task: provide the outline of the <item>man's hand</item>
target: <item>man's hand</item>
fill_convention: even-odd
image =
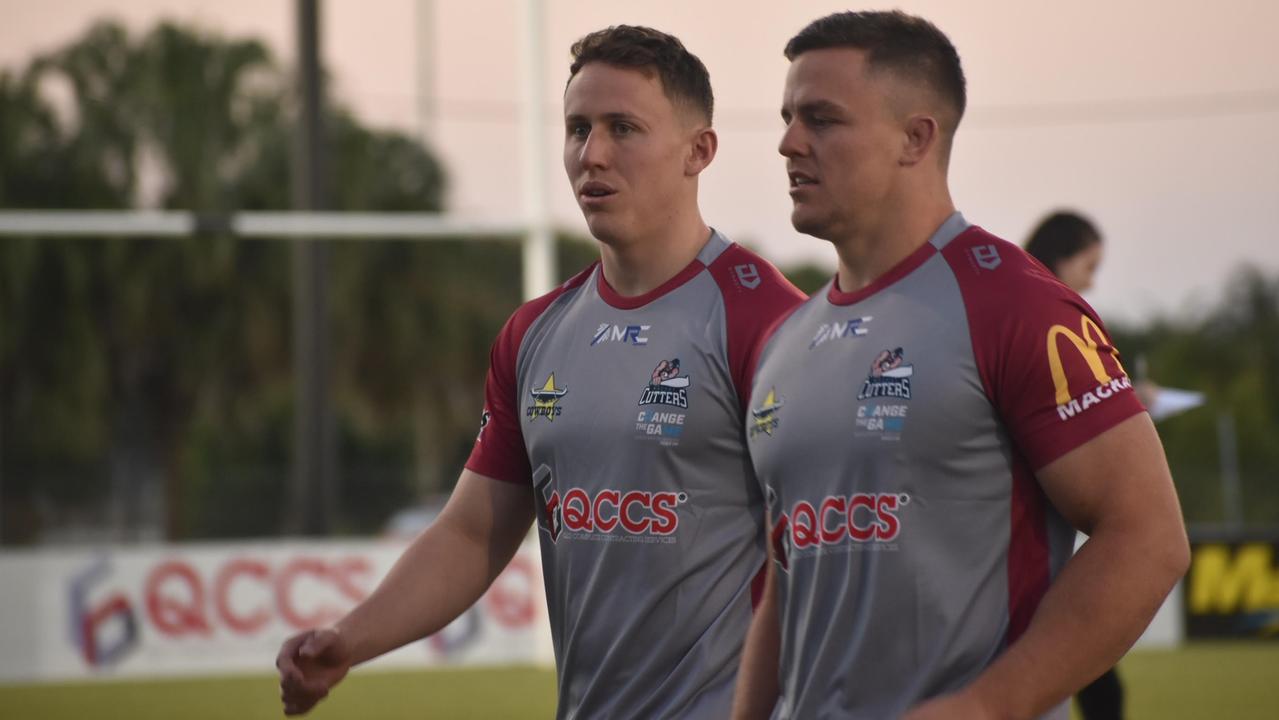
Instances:
[[[352,649],[338,630],[331,628],[305,631],[286,640],[278,654],[276,663],[280,676],[281,697],[286,715],[298,715],[307,713],[321,700],[345,677],[353,663]]]

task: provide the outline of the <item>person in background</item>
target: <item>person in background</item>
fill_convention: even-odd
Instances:
[[[1093,223],[1079,214],[1068,211],[1057,211],[1044,218],[1031,234],[1025,245],[1026,252],[1038,260],[1069,288],[1081,294],[1092,288],[1095,274],[1103,258],[1103,248],[1101,235]]]
[[[1103,249],[1101,236],[1095,225],[1082,215],[1068,211],[1058,211],[1047,216],[1039,223],[1025,244],[1025,250],[1072,290],[1082,293],[1092,288],[1095,274],[1103,257]],[[1116,668],[1112,667],[1078,693],[1075,701],[1084,720],[1116,720],[1124,716],[1124,690]],[[1143,403],[1149,405],[1151,389],[1146,383],[1136,383],[1136,390]]]

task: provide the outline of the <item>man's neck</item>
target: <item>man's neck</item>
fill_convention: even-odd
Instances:
[[[627,242],[601,243],[601,263],[605,279],[613,290],[624,297],[636,297],[652,291],[677,275],[695,259],[709,238],[711,231],[699,214],[694,214],[689,221],[659,229],[653,237],[631,239]]]
[[[838,254],[838,283],[841,291],[854,292],[870,285],[924,245],[955,210],[948,193],[944,192],[923,202],[912,202],[889,208],[873,227],[860,228],[846,236],[832,241]]]

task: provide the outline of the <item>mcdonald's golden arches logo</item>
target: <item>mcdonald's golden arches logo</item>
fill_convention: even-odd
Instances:
[[[1055,393],[1055,399],[1061,419],[1065,420],[1122,390],[1132,387],[1115,349],[1098,324],[1086,315],[1080,314],[1080,333],[1060,324],[1055,324],[1048,330],[1046,338],[1048,360]],[[1097,387],[1084,393],[1080,399],[1073,398],[1061,356],[1061,338],[1065,338],[1084,360],[1098,383]],[[1102,361],[1101,351],[1104,344],[1121,374],[1116,378],[1111,376]]]

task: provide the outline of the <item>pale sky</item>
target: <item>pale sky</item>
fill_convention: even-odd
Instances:
[[[969,220],[1019,244],[1042,214],[1058,207],[1076,208],[1095,218],[1106,238],[1106,259],[1090,300],[1107,319],[1138,320],[1155,313],[1196,315],[1219,298],[1230,270],[1246,262],[1279,273],[1279,42],[1279,1],[1227,0],[1211,4],[1152,0],[904,0],[894,6],[927,17],[950,36],[962,57],[969,84],[969,112],[960,128],[951,167],[951,193]],[[560,104],[571,41],[591,30],[617,23],[647,24],[676,35],[707,64],[715,91],[721,150],[701,181],[702,208],[709,223],[783,265],[811,259],[833,267],[834,255],[826,243],[792,231],[783,160],[775,151],[782,125],[777,113],[787,63],[780,53],[785,41],[811,19],[850,6],[826,1],[660,0],[637,2],[549,0],[546,4],[547,187],[556,224],[586,233],[560,164]],[[452,176],[451,209],[517,219],[522,209],[519,125],[519,0],[435,0],[434,147]],[[336,96],[369,124],[419,132],[416,0],[330,0],[323,4],[322,52],[336,79]],[[113,15],[140,32],[162,17],[193,22],[227,35],[261,37],[285,64],[294,56],[292,0],[43,0],[0,0],[0,66],[18,67],[34,52],[56,48],[82,33],[92,19]]]

